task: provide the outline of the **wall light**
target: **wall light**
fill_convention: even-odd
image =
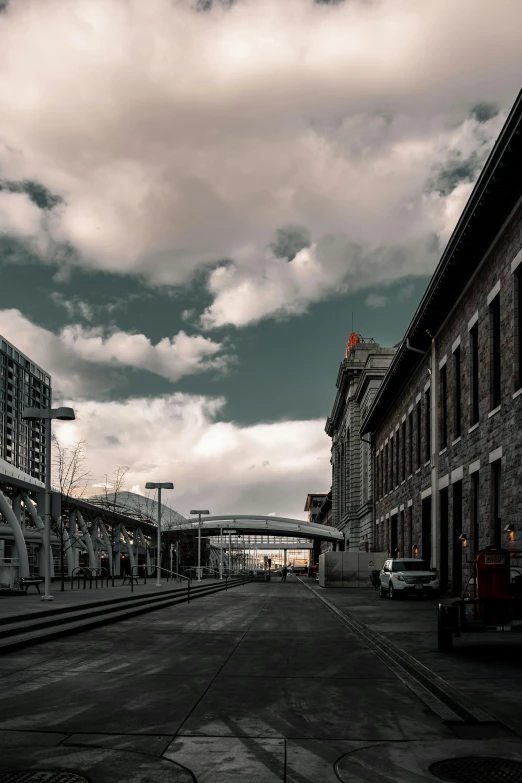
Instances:
[[[465,547],[467,546],[467,534],[464,532],[462,532],[458,539],[462,541],[462,546]]]
[[[418,547],[417,545],[413,545],[413,552],[414,556],[417,556],[418,552]]]

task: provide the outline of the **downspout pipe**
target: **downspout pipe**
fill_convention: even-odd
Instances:
[[[424,357],[429,352],[421,350],[410,345],[409,338],[406,338],[406,348],[411,351],[423,355]]]
[[[361,437],[360,440],[366,443],[370,446],[371,454],[371,482],[372,504],[372,517],[373,521],[372,526],[372,532],[371,551],[376,551],[376,483],[375,444],[373,438],[373,432],[369,432],[369,440]]]
[[[406,338],[406,349],[425,356],[430,355],[430,365],[429,369],[430,379],[430,429],[431,451],[430,459],[431,475],[431,561],[430,566],[438,572],[439,566],[439,539],[438,518],[439,498],[438,494],[439,484],[439,442],[438,419],[438,377],[437,354],[435,338],[432,337],[431,347],[430,351],[423,351],[410,345],[409,338]]]

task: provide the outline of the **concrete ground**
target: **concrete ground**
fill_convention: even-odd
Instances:
[[[380,599],[372,589],[309,590],[294,577],[285,582],[255,583],[93,630],[0,656],[0,771],[59,769],[74,772],[95,783],[176,781],[206,783],[260,782],[326,783],[394,780],[405,783],[437,779],[426,770],[433,761],[455,756],[492,755],[522,761],[522,741],[519,737],[462,742],[387,666],[343,625],[312,593],[317,590],[342,609],[394,641],[505,722],[521,731],[522,667],[520,663],[521,640],[465,640],[451,657],[436,653],[435,602],[414,599],[398,603]]]

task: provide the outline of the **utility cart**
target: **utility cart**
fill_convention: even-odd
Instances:
[[[467,586],[460,596],[438,604],[438,650],[446,654],[452,650],[453,636],[459,637],[464,633],[491,632],[522,632],[522,550],[488,547],[478,553],[473,564],[473,571]]]

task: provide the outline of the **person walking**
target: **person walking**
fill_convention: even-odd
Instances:
[[[284,566],[282,570],[282,577],[281,581],[283,582],[287,582],[286,581],[288,570],[286,566]]]

